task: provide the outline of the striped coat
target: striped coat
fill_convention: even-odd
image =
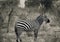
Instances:
[[[33,20],[34,21],[28,20],[18,20],[15,25],[15,28],[18,28],[15,30],[20,29],[19,32],[20,30],[25,31],[33,31],[39,27],[39,23],[38,22]],[[36,24],[37,24],[37,25],[36,26]]]
[[[23,31],[28,32],[29,32],[33,31],[34,33],[34,38],[35,36],[34,41],[36,41],[37,37],[38,31],[40,27],[44,20],[45,21],[47,22],[45,23],[49,23],[49,19],[45,16],[39,15],[41,16],[39,16],[34,20],[20,20],[22,19],[18,20],[17,21],[15,25],[15,31],[17,38],[16,42],[17,41],[18,42],[18,38],[20,38],[20,42],[21,40],[22,39],[18,36],[20,36]]]

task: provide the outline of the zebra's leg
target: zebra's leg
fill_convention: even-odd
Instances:
[[[22,42],[21,38],[20,37],[20,36],[22,32],[23,31],[18,31],[16,34],[17,37],[16,42]]]
[[[18,41],[19,37],[20,36],[17,36],[16,42],[20,42]]]
[[[21,36],[22,32],[20,29],[19,34],[19,41],[22,42]]]
[[[17,42],[22,42],[21,37],[20,39],[20,35],[18,35],[16,41]]]
[[[17,32],[16,35],[16,39],[17,37],[16,42],[20,42],[18,41],[19,37],[18,33]]]
[[[38,30],[34,30],[34,42],[36,42],[38,33]]]
[[[22,42],[22,40],[20,36],[19,38],[20,42]]]

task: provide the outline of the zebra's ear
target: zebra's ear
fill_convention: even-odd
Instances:
[[[43,19],[46,20],[47,16],[48,15],[43,15]]]
[[[47,15],[43,15],[43,18],[47,18]]]

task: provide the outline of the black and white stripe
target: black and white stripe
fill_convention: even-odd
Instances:
[[[20,42],[21,40],[22,39],[18,36],[20,36],[23,31],[29,32],[32,31],[34,32],[34,38],[35,36],[34,41],[36,41],[37,37],[38,31],[42,23],[45,21],[48,23],[49,23],[48,20],[50,20],[46,17],[41,15],[39,16],[34,20],[18,20],[15,25],[15,31],[17,38],[17,42],[19,41],[18,38],[20,38]]]
[[[25,30],[30,30],[31,28],[30,29],[31,26],[27,21],[23,20],[21,21],[17,21],[16,26],[16,28],[19,28]]]

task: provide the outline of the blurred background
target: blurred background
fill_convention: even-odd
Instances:
[[[16,42],[16,37],[14,29],[15,22],[19,19],[24,19],[24,20],[28,19],[32,20],[36,19],[36,17],[43,13],[43,14],[47,15],[51,22],[49,24],[45,24],[43,23],[40,28],[38,35],[37,42],[60,42],[60,0],[0,0],[0,42]],[[26,34],[24,31],[21,36],[23,42],[34,42],[34,36],[32,31],[32,33],[28,33]],[[31,34],[30,35],[30,37],[28,37],[27,34]]]

